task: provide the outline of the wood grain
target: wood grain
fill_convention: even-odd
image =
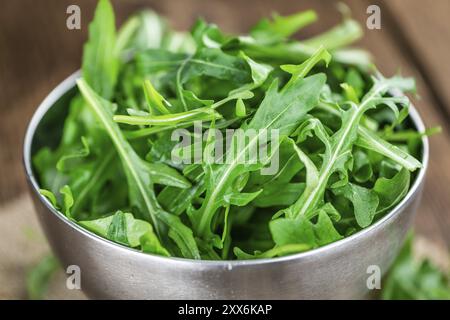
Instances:
[[[37,2],[32,0],[1,1],[0,20],[0,140],[0,203],[4,203],[18,196],[26,190],[21,161],[22,140],[26,125],[38,104],[54,86],[79,67],[83,42],[86,38],[88,23],[92,17],[95,1],[87,0],[49,0]],[[438,0],[436,8],[424,10],[419,0],[397,0],[386,2],[376,2],[382,7],[382,30],[366,30],[366,35],[359,44],[372,52],[381,71],[389,76],[401,69],[403,75],[416,77],[421,99],[414,102],[428,126],[440,125],[444,128],[443,133],[431,138],[431,158],[423,201],[419,209],[416,225],[419,232],[448,248],[450,244],[450,200],[448,189],[450,182],[450,147],[449,120],[446,113],[450,104],[449,77],[449,64],[446,60],[450,47],[449,35],[450,21],[445,16],[448,12],[448,1]],[[311,8],[316,9],[319,14],[320,22],[302,31],[299,37],[310,35],[325,30],[341,19],[333,1],[315,1],[223,0],[202,1],[195,0],[147,1],[130,0],[126,1],[113,1],[119,24],[132,12],[143,7],[149,7],[166,16],[176,29],[186,30],[199,15],[215,23],[229,32],[244,32],[259,19],[267,16],[274,11],[284,14]],[[65,27],[66,9],[69,4],[78,4],[82,12],[82,30],[70,31]],[[365,25],[367,6],[374,1],[348,0],[348,4],[352,10],[355,18]]]
[[[424,8],[424,2],[419,0],[409,0],[406,5],[405,0],[395,0],[393,1],[385,1],[384,6],[395,21],[397,26],[399,37],[403,37],[407,47],[409,54],[422,74],[429,87],[430,93],[434,95],[439,107],[443,109],[442,111],[446,117],[447,124],[450,120],[450,64],[448,63],[450,55],[449,49],[450,45],[450,25],[448,21],[448,16],[450,12],[450,1],[446,0],[437,0]]]
[[[0,234],[3,240],[7,238],[7,241],[0,241],[0,300],[19,299],[27,299],[26,282],[28,272],[38,264],[42,258],[50,254],[50,249],[46,239],[36,216],[33,211],[33,206],[31,198],[26,194],[24,194],[4,206],[0,205],[0,213],[1,217],[0,230]],[[49,299],[82,299],[86,296],[79,290],[68,290],[66,286],[66,275],[62,267],[58,273],[52,276],[47,297]]]

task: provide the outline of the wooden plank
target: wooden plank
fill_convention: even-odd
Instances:
[[[26,284],[28,272],[38,264],[42,258],[50,254],[51,251],[38,220],[37,216],[34,212],[32,201],[28,195],[24,194],[23,195],[4,206],[0,205],[0,213],[1,217],[0,230],[1,239],[0,244],[0,300],[8,299],[27,299],[27,291]],[[68,290],[66,286],[66,276],[65,271],[61,267],[56,274],[51,277],[52,279],[49,285],[48,299],[84,299],[87,297],[79,290]]]
[[[383,2],[383,10],[396,20],[395,21],[399,35],[403,37],[408,44],[408,48],[406,48],[428,84],[432,94],[436,96],[437,102],[444,112],[448,123],[450,119],[450,65],[449,61],[450,43],[450,19],[447,17],[450,12],[450,1],[446,0],[433,1],[424,7],[424,2],[419,0],[392,0]]]
[[[9,1],[2,4],[0,12],[0,71],[0,99],[2,103],[0,107],[1,116],[0,121],[0,202],[4,202],[24,191],[25,183],[21,161],[22,149],[22,144],[25,128],[35,108],[50,90],[67,75],[78,67],[81,50],[81,45],[84,31],[70,32],[65,26],[65,6],[56,1],[44,2],[38,5],[32,1],[22,1],[20,5],[16,2]]]

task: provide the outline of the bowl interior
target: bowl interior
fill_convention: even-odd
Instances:
[[[68,107],[72,98],[76,95],[78,91],[76,87],[73,87],[63,94],[61,96],[45,113],[36,127],[31,146],[31,157],[41,148],[45,146],[49,147],[52,149],[56,148],[59,144],[61,139],[61,135],[64,125],[65,120],[68,114]]]

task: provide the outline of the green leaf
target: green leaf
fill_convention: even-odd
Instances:
[[[388,79],[382,78],[375,81],[373,86],[363,98],[360,104],[356,104],[352,102],[348,102],[350,108],[342,113],[342,123],[340,129],[330,137],[328,135],[322,123],[316,119],[311,119],[306,122],[298,130],[299,140],[304,140],[307,135],[311,132],[315,132],[316,136],[323,144],[325,149],[322,155],[323,160],[320,169],[317,169],[313,163],[309,161],[309,171],[308,173],[311,177],[311,183],[307,183],[305,191],[295,204],[286,210],[289,216],[294,217],[302,215],[310,215],[323,201],[323,196],[329,180],[332,174],[336,172],[343,176],[347,177],[348,165],[351,155],[352,146],[357,138],[359,122],[366,111],[386,102],[383,96],[389,89],[395,88],[412,89],[411,84],[409,79],[404,79],[397,77]],[[305,161],[306,156],[302,156],[302,161]]]
[[[364,183],[370,180],[374,174],[372,165],[370,161],[369,157],[366,153],[359,150],[357,150],[353,152],[353,156],[354,164],[352,170],[354,180],[359,183]]]
[[[317,187],[318,189],[320,181],[319,178],[319,172],[315,165],[307,155],[291,140],[290,140],[300,160],[304,164],[306,171],[306,183],[303,192],[294,205],[289,207],[286,212],[288,217],[295,217],[296,215],[295,210],[297,210],[297,205],[303,201],[308,201],[308,199],[312,199],[315,197],[314,193],[318,194]],[[319,134],[327,134],[324,132],[320,133],[321,127],[319,126],[319,122],[310,122],[318,129]]]
[[[358,225],[362,228],[369,226],[372,222],[376,214],[379,203],[379,199],[377,193],[373,190],[368,189],[355,184],[349,183],[344,186],[339,188],[333,189],[334,194],[343,196],[344,197],[353,203],[354,214]]]
[[[299,65],[281,65],[280,68],[288,73],[292,74],[291,78],[285,87],[288,87],[299,78],[304,78],[311,70],[315,65],[321,61],[324,61],[327,67],[331,60],[331,56],[329,52],[322,47],[321,47],[307,60]]]
[[[170,256],[169,252],[161,245],[151,225],[146,221],[135,219],[131,213],[124,213],[118,210],[114,215],[94,220],[86,221],[78,221],[80,225],[93,232],[112,241],[135,248],[140,247],[142,251],[153,253],[165,256]]]
[[[317,14],[312,10],[306,10],[308,11],[299,12],[295,14],[287,16],[281,16],[277,14],[273,14],[272,21],[265,19],[261,20],[256,26],[252,28],[251,35],[258,39],[265,41],[272,39],[277,40],[280,38],[286,38],[291,36],[298,31],[303,28],[317,20]]]
[[[177,245],[181,252],[182,256],[187,258],[194,259],[200,259],[200,253],[197,246],[195,239],[194,239],[192,230],[188,227],[176,216],[168,213],[164,211],[161,211],[160,219],[169,227],[169,231],[168,235]]]
[[[143,162],[147,172],[151,176],[153,183],[158,184],[180,188],[187,188],[191,187],[191,184],[188,179],[187,179],[175,169],[172,168],[164,164],[160,163],[153,163]]]
[[[193,109],[205,106],[210,106],[214,105],[214,100],[206,99],[202,99],[198,97],[195,93],[189,90],[183,90],[182,94],[188,106],[195,108]]]
[[[373,189],[377,194],[379,198],[379,205],[377,209],[377,213],[381,213],[386,211],[390,209],[403,199],[407,193],[409,189],[410,183],[410,174],[408,170],[402,168],[395,176],[390,179],[384,177],[380,178],[376,181]]]
[[[77,160],[82,159],[88,156],[89,156],[90,152],[89,146],[86,138],[85,137],[81,137],[82,147],[79,149],[71,153],[63,155],[58,161],[56,164],[56,168],[60,171],[64,172],[73,169],[73,162],[77,163]]]
[[[415,171],[417,169],[422,167],[422,164],[416,159],[405,151],[395,146],[384,140],[374,133],[367,129],[360,127],[358,132],[359,134],[355,144],[363,148],[375,151],[393,160],[401,165],[407,169],[411,171]]]
[[[128,124],[133,125],[141,125],[164,126],[171,126],[187,122],[200,121],[210,121],[216,119],[221,119],[222,115],[210,107],[205,107],[203,108],[199,108],[192,110],[178,113],[159,115],[152,116],[152,115],[144,116],[146,115],[134,115],[130,116],[120,115],[116,115],[112,118],[115,122]]]
[[[256,62],[245,54],[244,52],[240,52],[240,56],[245,60],[249,67],[251,72],[252,83],[248,84],[237,90],[251,90],[262,85],[265,82],[273,68],[272,66],[265,64]]]
[[[271,258],[279,256],[283,256],[302,252],[307,251],[311,249],[311,247],[305,244],[286,244],[288,245],[278,246],[273,248],[262,253],[260,252],[256,252],[252,255],[246,253],[237,247],[235,247],[233,251],[237,258],[240,260],[258,259]]]
[[[127,223],[125,215],[121,212],[117,212],[113,217],[110,224],[109,224],[106,235],[106,238],[118,243],[120,243],[126,245],[128,244],[127,225]]]
[[[381,154],[389,158],[403,166],[409,170],[414,171],[418,168],[422,167],[421,163],[408,153],[385,140],[364,126],[360,125],[358,128],[358,136],[355,142],[356,145],[365,149],[371,150]],[[331,108],[323,103],[319,105],[319,108],[323,109],[332,114],[339,117],[341,116],[341,111],[335,108]],[[367,118],[360,119],[367,122]]]
[[[44,189],[39,189],[39,193],[47,198],[55,209],[58,209],[57,202],[55,195],[51,191]]]
[[[187,111],[191,109],[185,98],[185,91],[184,84],[200,77],[205,77],[223,80],[231,84],[233,88],[241,90],[247,90],[251,87],[240,88],[247,83],[256,83],[262,81],[270,71],[271,67],[257,63],[245,56],[239,57],[227,54],[217,48],[201,48],[193,55],[188,55],[176,54],[159,50],[149,50],[139,53],[136,58],[139,67],[143,72],[146,77],[159,71],[165,70],[170,71],[170,79],[174,82],[178,98],[182,106],[182,111]]]
[[[149,107],[149,112],[152,113],[153,108],[159,111],[160,113],[165,114],[169,114],[170,112],[165,105],[166,104],[170,105],[167,100],[165,100],[163,96],[157,92],[150,81],[151,80],[145,80],[143,85],[144,89],[144,92],[147,103]]]
[[[319,35],[309,39],[308,39],[302,43],[309,47],[317,48],[323,45],[326,49],[331,50],[339,48],[344,47],[359,39],[363,33],[362,29],[360,25],[357,21],[350,19],[345,19],[342,23]]]
[[[97,95],[83,79],[77,81],[78,86],[83,96],[87,101],[89,106],[103,126],[113,143],[121,159],[123,167],[127,176],[129,190],[131,203],[139,209],[140,213],[146,220],[151,221],[159,234],[160,228],[156,215],[159,209],[151,185],[150,175],[146,171],[146,167],[140,158],[125,139],[117,124],[112,121],[113,116],[111,104]]]
[[[116,44],[116,52],[123,53],[122,55],[143,51],[147,49],[156,49],[163,48],[170,51],[177,52],[191,52],[193,49],[193,42],[191,38],[188,34],[177,32],[170,30],[167,21],[156,13],[150,10],[143,10],[132,16],[123,24],[118,33]]]
[[[28,298],[31,300],[40,300],[44,299],[48,289],[48,287],[52,278],[56,272],[60,267],[58,260],[52,255],[48,255],[43,258],[40,262],[29,271],[27,272],[26,279],[26,285]]]
[[[298,160],[298,156],[291,143],[289,139],[283,139],[280,145],[278,150],[278,154],[279,170],[275,175],[271,175],[263,174],[259,171],[252,172],[249,178],[248,186],[249,190],[253,191],[262,188],[266,188],[278,184],[288,184],[299,172],[303,168],[303,164]]]
[[[112,117],[111,104],[97,95],[88,85],[83,79],[77,81],[78,86],[84,97],[97,118],[102,124],[112,141],[121,159],[123,168],[127,177],[131,205],[137,208],[141,216],[152,224],[156,231],[157,235],[165,241],[166,229],[160,224],[162,223],[169,227],[168,236],[171,237],[188,257],[199,258],[198,250],[196,246],[191,232],[182,223],[176,216],[169,218],[170,214],[164,212],[157,201],[153,188],[153,183],[152,178],[144,162],[136,153],[124,137],[117,124],[113,122]],[[184,248],[189,248],[189,253]]]
[[[297,219],[283,218],[279,218],[274,220],[269,223],[269,227],[274,241],[276,245],[280,246],[288,244],[305,244],[311,247],[316,247],[316,241],[314,232],[313,225],[309,220],[304,217],[301,217]]]
[[[238,157],[235,157],[231,163],[222,165],[211,169],[207,174],[207,178],[208,184],[206,188],[206,197],[199,209],[191,211],[190,219],[196,231],[199,236],[207,239],[212,237],[211,222],[220,204],[220,200],[226,193],[235,179],[246,170],[242,164],[246,153],[258,142],[259,136],[265,130],[278,129],[281,135],[288,134],[296,127],[305,114],[317,104],[319,94],[325,80],[323,75],[316,75],[303,79],[299,79],[291,86],[279,92],[277,88],[277,81],[273,82],[259,108],[252,120],[247,127],[247,129],[257,129],[259,133],[252,140],[248,142],[243,150],[240,150]]]
[[[68,185],[66,185],[60,189],[60,192],[63,196],[63,201],[62,208],[63,212],[66,216],[70,218],[71,216],[71,209],[74,204],[74,200],[71,189]]]
[[[265,186],[261,194],[256,197],[252,204],[258,207],[262,207],[285,206],[289,206],[293,204],[299,197],[304,191],[305,187],[305,183],[286,183],[283,182],[279,183],[272,183]]]
[[[355,103],[359,103],[359,99],[357,94],[354,88],[350,85],[346,83],[342,83],[341,86],[341,87],[344,91],[346,99]]]
[[[383,289],[381,293],[381,298],[385,300],[446,300],[450,299],[450,273],[441,270],[428,259],[418,259],[413,253],[413,234],[410,233],[400,253],[393,264],[383,282]]]
[[[284,41],[280,36],[270,37],[239,37],[228,40],[222,47],[229,50],[241,50],[254,59],[282,64],[291,63],[298,64],[308,59],[318,48],[323,47],[332,52],[334,61],[346,65],[354,65],[366,70],[370,69],[372,64],[370,55],[366,52],[358,49],[346,48],[346,46],[358,40],[362,35],[362,29],[358,22],[350,19],[346,19],[340,24],[317,36],[299,41]]]
[[[180,68],[180,79],[183,83],[194,77],[203,76],[207,76],[225,80],[230,80],[237,83],[244,84],[249,82],[249,75],[245,60],[241,58],[226,54],[222,50],[213,48],[202,48],[195,55],[187,59],[181,63],[181,67],[185,62],[185,69]]]
[[[335,228],[332,221],[327,213],[322,209],[318,214],[318,221],[313,227],[316,239],[317,245],[322,246],[334,242],[343,238]]]
[[[246,115],[246,108],[244,103],[242,99],[238,99],[237,101],[236,99],[236,110],[235,112],[237,117],[245,117]]]
[[[108,99],[112,97],[117,79],[118,73],[118,67],[119,61],[115,50],[116,40],[115,19],[113,9],[109,0],[100,0],[95,11],[94,19],[89,26],[89,40],[85,45],[83,50],[82,69],[83,76],[87,83],[104,98]]]
[[[237,206],[244,206],[251,202],[252,201],[261,194],[262,190],[259,190],[259,191],[251,193],[242,193],[244,192],[226,194],[224,197],[224,201],[229,204]]]

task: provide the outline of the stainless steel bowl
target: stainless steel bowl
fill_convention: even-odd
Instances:
[[[367,281],[374,269],[370,266],[378,266],[382,275],[388,269],[400,248],[420,200],[429,153],[427,138],[423,138],[423,167],[418,173],[406,197],[387,215],[369,227],[351,236],[323,247],[307,252],[278,258],[242,261],[196,261],[179,258],[168,258],[142,253],[104,239],[82,228],[54,209],[47,199],[38,193],[39,187],[31,165],[31,157],[47,136],[57,135],[60,128],[48,128],[43,125],[56,116],[61,117],[67,108],[67,103],[76,91],[75,82],[80,73],[75,73],[55,88],[37,109],[28,127],[24,144],[24,164],[31,192],[41,224],[53,250],[64,266],[77,265],[81,270],[81,288],[90,298],[133,299],[343,299],[365,298],[369,292]],[[416,110],[412,107],[410,113],[412,121],[421,132],[425,127]]]

